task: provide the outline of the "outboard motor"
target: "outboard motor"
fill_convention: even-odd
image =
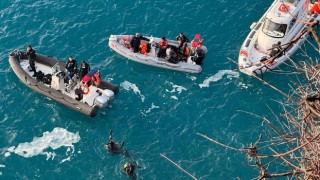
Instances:
[[[95,98],[94,103],[94,104],[100,108],[101,109],[106,107],[108,103],[109,99],[108,97],[104,96],[99,96]]]
[[[114,92],[108,89],[106,89],[102,91],[102,95],[107,97],[110,101],[112,101],[114,97]]]
[[[194,62],[199,65],[201,65],[205,55],[204,51],[200,48],[197,48],[196,51],[196,53],[194,57]]]

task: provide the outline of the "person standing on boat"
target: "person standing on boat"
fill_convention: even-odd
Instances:
[[[168,46],[168,43],[166,38],[165,37],[161,37],[163,38],[159,41],[159,50],[157,56],[157,57],[161,58],[165,58],[166,54],[166,50]]]
[[[67,63],[66,61],[66,65],[65,67],[68,73],[68,77],[70,80],[73,76],[75,71],[76,71],[77,67],[77,63],[75,59],[74,60],[72,56],[69,56]]]
[[[189,41],[189,39],[181,32],[176,38],[176,39],[179,43],[178,44],[178,49],[179,51],[182,46],[183,48],[184,43],[190,42]]]
[[[85,62],[87,61],[83,60],[80,66],[79,75],[81,81],[83,77],[90,71],[90,66]]]
[[[130,42],[130,46],[132,47],[134,53],[139,53],[140,48],[141,40],[149,41],[149,39],[140,35],[139,33],[136,33],[134,37],[132,38]]]
[[[32,71],[34,72],[33,77],[37,76],[36,75],[35,61],[36,57],[35,50],[32,49],[31,45],[28,45],[27,47],[27,51],[26,55],[27,55],[29,61],[29,65]]]
[[[314,4],[310,10],[308,12],[309,15],[313,13],[315,13],[320,14],[320,0],[318,2]]]

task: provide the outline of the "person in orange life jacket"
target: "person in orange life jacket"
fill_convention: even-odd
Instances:
[[[80,66],[79,73],[79,77],[81,81],[82,79],[90,70],[90,66],[84,61],[86,60],[83,60]]]
[[[180,48],[178,52],[179,54],[179,59],[182,61],[187,61],[187,59],[189,55],[190,51],[188,47],[187,49],[187,42],[185,42],[181,48]]]
[[[68,61],[66,63],[65,67],[68,73],[68,76],[66,76],[70,79],[72,79],[73,76],[75,71],[77,68],[77,63],[75,59],[74,60],[72,56],[69,56]]]
[[[159,41],[159,50],[157,56],[157,57],[162,58],[164,58],[166,55],[166,50],[168,46],[168,43],[165,37],[161,37],[163,38]]]
[[[196,34],[194,38],[191,42],[191,47],[194,49],[203,47],[202,46],[202,44],[203,40],[199,38],[202,36],[200,34]]]
[[[35,61],[36,57],[35,50],[32,49],[31,45],[28,45],[27,47],[27,51],[26,55],[27,55],[29,61],[29,65],[32,71],[34,72],[33,77],[37,76],[36,75]]]
[[[93,82],[96,87],[98,87],[100,84],[101,79],[100,76],[100,71],[98,70],[92,77]]]
[[[180,49],[184,44],[185,42],[189,42],[189,39],[181,32],[176,38],[176,39],[179,43],[178,44],[178,48],[180,51]]]
[[[131,47],[133,48],[133,52],[136,53],[140,52],[139,51],[141,40],[149,41],[149,39],[142,36],[138,33],[137,32],[130,42]]]
[[[313,13],[315,13],[320,14],[320,0],[318,0],[318,2],[314,4],[310,10],[308,12],[309,15]]]

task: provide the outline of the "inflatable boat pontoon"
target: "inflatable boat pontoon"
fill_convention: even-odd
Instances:
[[[108,44],[111,49],[123,56],[131,60],[148,65],[164,68],[172,70],[187,72],[192,73],[199,73],[203,70],[200,65],[196,63],[198,58],[202,60],[207,52],[207,48],[205,46],[201,46],[199,49],[202,53],[201,57],[198,56],[196,50],[192,55],[192,50],[191,43],[186,44],[189,50],[190,48],[190,54],[187,58],[185,63],[184,61],[179,61],[175,63],[170,62],[165,58],[157,58],[157,54],[159,50],[159,46],[158,43],[160,42],[161,38],[143,36],[150,41],[143,40],[140,42],[149,44],[151,50],[146,54],[134,53],[132,49],[121,42],[125,37],[128,42],[132,39],[133,35],[111,35],[109,38],[109,42]],[[178,46],[178,41],[168,40],[168,49],[176,49]]]
[[[80,81],[77,74],[70,80],[65,81],[65,63],[56,59],[39,54],[36,54],[36,60],[35,64],[37,73],[37,77],[33,77],[33,72],[30,71],[29,63],[26,52],[16,50],[9,54],[9,62],[14,72],[23,83],[33,90],[70,108],[77,111],[92,117],[96,115],[98,110],[106,107],[108,103],[112,100],[114,96],[118,91],[118,87],[108,82],[101,80],[99,87],[94,86],[90,77],[97,71],[93,69]],[[40,79],[40,75],[42,74]]]

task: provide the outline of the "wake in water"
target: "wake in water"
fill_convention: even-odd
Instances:
[[[200,88],[207,87],[209,87],[209,85],[211,82],[215,82],[221,80],[225,74],[226,76],[227,74],[227,78],[230,79],[235,78],[239,78],[239,72],[234,71],[230,70],[219,70],[216,74],[204,80],[202,84],[199,84]]]
[[[144,102],[145,98],[145,96],[141,94],[141,93],[138,87],[134,84],[127,81],[125,81],[121,83],[120,86],[126,90],[129,91],[129,90],[133,90],[136,95],[137,93],[140,97],[142,102]]]
[[[32,142],[30,142],[20,143],[17,147],[13,146],[9,148],[5,154],[6,157],[10,156],[12,152],[13,153],[23,157],[28,158],[39,155],[45,155],[47,156],[47,160],[51,158],[54,159],[55,154],[56,155],[54,151],[52,152],[46,151],[49,147],[53,150],[59,149],[61,147],[67,147],[67,152],[64,154],[68,154],[72,148],[71,156],[74,152],[74,148],[73,144],[79,142],[80,140],[79,132],[75,133],[70,132],[65,129],[61,128],[54,128],[52,132],[44,132],[42,137],[35,137]],[[70,156],[60,162],[62,163],[67,160],[70,160]]]

